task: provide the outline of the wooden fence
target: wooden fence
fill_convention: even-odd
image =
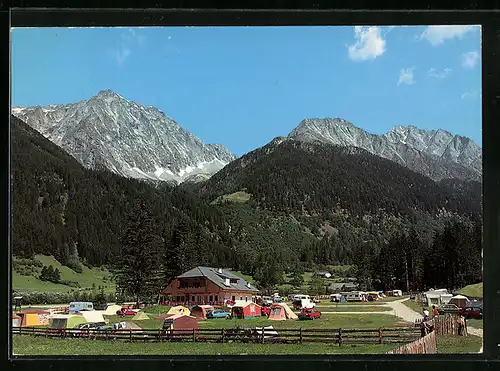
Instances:
[[[78,329],[54,329],[30,327],[13,327],[13,333],[21,335],[28,335],[46,337],[70,338],[74,337],[87,339],[137,341],[146,342],[178,341],[185,342],[234,342],[257,343],[303,343],[307,342],[330,343],[341,345],[346,344],[373,344],[406,343],[411,342],[420,337],[420,329],[413,327],[385,328],[371,329],[265,329],[245,329],[241,328],[225,329],[192,329],[187,330],[135,329],[103,330],[87,330],[83,331]]]
[[[387,354],[437,354],[437,345],[436,332],[431,332],[425,336],[408,344],[402,346],[395,349],[391,351],[387,352]]]
[[[445,315],[441,315],[434,319],[427,322],[432,327],[434,332],[436,332],[436,335],[458,335],[467,336],[467,322],[465,318],[458,315],[452,315],[449,314]],[[420,328],[424,319],[417,319],[414,326]]]

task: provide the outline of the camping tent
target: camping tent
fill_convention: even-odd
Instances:
[[[121,310],[123,308],[119,305],[113,304],[107,306],[104,312],[105,315],[116,315],[117,311]]]
[[[248,318],[261,317],[261,306],[255,303],[251,302],[242,302],[244,303],[235,304],[231,309],[231,316],[234,318],[241,318],[239,319]]]
[[[175,306],[171,308],[170,309],[167,313],[167,314],[171,315],[175,314],[179,314],[189,316],[191,313],[189,309],[183,306]]]
[[[149,316],[144,312],[141,311],[137,313],[132,319],[133,320],[144,320],[149,319]]]
[[[468,303],[469,303],[469,299],[467,297],[460,295],[456,295],[451,298],[448,303],[457,305],[460,308],[465,308]]]
[[[101,311],[85,311],[81,312],[81,314],[86,321],[90,323],[104,323],[106,322]]]
[[[207,316],[207,311],[213,311],[214,309],[214,307],[209,305],[198,305],[191,308],[191,315],[199,319],[207,319],[206,314]]]
[[[295,319],[299,318],[297,316],[286,303],[274,303],[271,308],[271,312],[268,318],[270,320],[280,320]]]
[[[20,325],[23,326],[33,326],[48,325],[49,321],[50,312],[42,310],[31,310],[15,313],[21,318]]]
[[[198,323],[196,317],[188,315],[177,314],[173,315],[166,319],[163,328],[165,330],[171,329],[176,330],[186,330],[185,333],[192,333],[193,330],[198,330],[199,328]],[[183,331],[177,331],[174,333],[183,333]]]
[[[81,315],[54,315],[50,320],[49,327],[58,329],[59,328],[73,328],[79,324],[82,324],[87,323],[86,319]]]
[[[12,327],[20,327],[22,322],[22,318],[19,316],[13,313],[12,314]]]

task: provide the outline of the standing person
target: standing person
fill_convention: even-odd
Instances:
[[[433,317],[434,319],[438,318],[439,314],[439,312],[437,306],[433,305]]]
[[[426,322],[430,320],[429,312],[426,310],[424,310],[424,320],[422,321]]]

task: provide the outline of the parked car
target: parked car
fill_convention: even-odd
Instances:
[[[482,306],[468,306],[460,309],[459,313],[463,316],[468,319],[471,318],[478,319],[482,319],[483,315],[483,310]]]
[[[215,309],[215,310],[207,312],[206,317],[209,318],[213,319],[214,318],[227,318],[230,314],[230,313],[221,309]]]
[[[443,304],[445,305],[441,305],[438,309],[438,313],[440,314],[455,313],[459,313],[460,309],[457,305],[453,304]]]
[[[305,308],[299,313],[298,318],[301,320],[312,320],[316,318],[320,318],[321,316],[321,312],[315,308]]]
[[[262,304],[265,305],[272,305],[273,303],[273,298],[269,296],[263,296],[262,299]]]
[[[284,301],[283,298],[279,297],[274,297],[273,300],[274,303],[280,303]]]
[[[136,314],[136,312],[130,309],[124,308],[122,308],[116,312],[117,315],[124,316],[132,316]]]
[[[269,316],[271,312],[271,307],[267,306],[262,306],[261,309],[261,316]]]

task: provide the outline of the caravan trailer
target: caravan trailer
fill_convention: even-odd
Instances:
[[[71,302],[69,305],[69,310],[70,312],[81,311],[90,311],[94,310],[92,302]]]
[[[366,293],[361,291],[355,291],[351,292],[343,293],[342,294],[345,298],[347,302],[355,302],[362,301],[366,300]]]

